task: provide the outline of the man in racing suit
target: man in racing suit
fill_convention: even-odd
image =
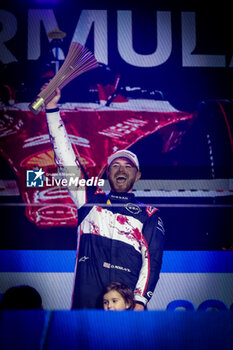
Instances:
[[[109,157],[107,175],[111,189],[108,195],[98,188],[69,190],[71,196],[78,209],[78,230],[77,251],[74,286],[72,302],[72,308],[98,308],[101,304],[101,298],[104,287],[112,282],[120,282],[129,286],[134,292],[136,304],[135,310],[143,310],[152,295],[159,277],[161,267],[164,241],[164,230],[158,209],[146,206],[136,201],[132,190],[134,183],[140,179],[139,163],[136,155],[126,150],[120,150]],[[51,140],[55,154],[55,160],[59,169],[65,172],[66,168],[71,166],[77,168],[77,176],[81,176],[81,169],[68,137],[57,106],[60,96],[60,92],[57,88],[56,95],[46,106],[47,122]]]

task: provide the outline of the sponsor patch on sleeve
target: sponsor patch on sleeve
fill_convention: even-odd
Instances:
[[[95,195],[100,194],[104,194],[105,193],[99,186],[95,192]]]
[[[158,218],[157,229],[158,229],[163,233],[161,234],[165,235],[165,231],[162,219],[159,217]]]
[[[146,207],[146,211],[149,217],[150,216],[155,212],[159,210],[158,209],[154,207],[150,206],[148,206]]]

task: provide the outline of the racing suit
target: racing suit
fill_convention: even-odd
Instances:
[[[134,291],[135,301],[146,306],[152,295],[159,277],[161,267],[164,241],[164,230],[162,221],[157,208],[146,206],[137,202],[133,193],[115,193],[111,191],[108,195],[98,188],[69,190],[71,196],[78,209],[78,230],[77,249],[72,308],[98,308],[102,306],[102,296],[103,288],[112,282],[120,282],[126,284]],[[59,113],[58,109],[47,111],[47,120],[51,140],[55,154],[55,160],[60,170],[72,166],[77,168],[77,175],[79,175],[80,168]]]

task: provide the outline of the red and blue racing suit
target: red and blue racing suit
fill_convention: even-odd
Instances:
[[[151,298],[159,277],[162,261],[164,242],[164,228],[158,209],[141,204],[135,198],[134,193],[119,193],[111,192],[107,194],[95,187],[88,190],[70,190],[70,194],[78,209],[78,232],[77,251],[72,308],[97,308],[102,306],[102,292],[104,287],[112,282],[121,282],[131,287],[134,292],[136,302],[146,305]],[[56,164],[65,171],[66,167],[74,166],[80,171],[79,165],[71,145],[58,110],[47,111],[47,118],[50,135],[55,154]]]

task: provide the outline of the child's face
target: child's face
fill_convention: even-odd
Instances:
[[[104,295],[103,300],[103,306],[105,311],[121,311],[129,308],[129,304],[125,302],[124,298],[122,297],[120,293],[114,290],[112,290]]]

